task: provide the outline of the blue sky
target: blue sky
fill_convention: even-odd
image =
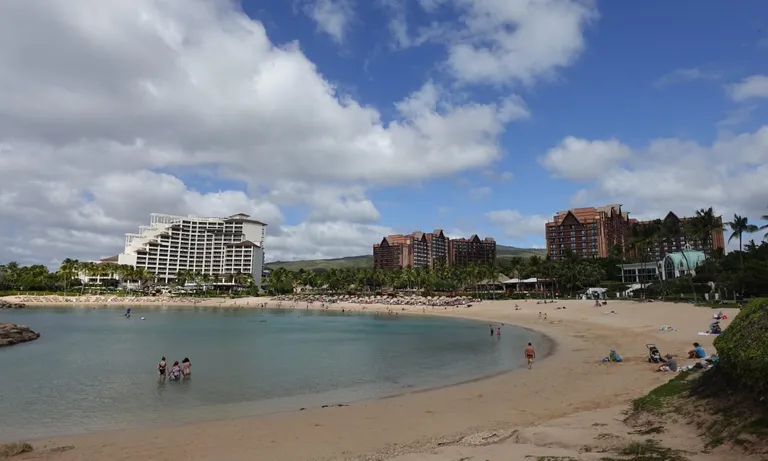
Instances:
[[[191,0],[182,3],[170,0],[73,0],[66,5],[42,9],[36,2],[0,3],[0,65],[7,90],[0,97],[0,189],[0,221],[14,223],[0,238],[0,258],[54,264],[65,257],[92,258],[120,253],[125,233],[147,223],[151,212],[216,216],[244,212],[269,223],[267,259],[301,259],[363,254],[386,233],[441,228],[454,236],[494,236],[500,244],[543,246],[543,223],[560,209],[620,203],[637,218],[661,217],[671,210],[683,216],[711,205],[728,220],[737,212],[757,223],[768,207],[768,2],[745,0],[738,3],[686,1],[496,0]]]
[[[548,216],[569,206],[582,183],[553,177],[537,159],[567,136],[589,139],[617,139],[633,149],[642,149],[656,138],[676,138],[711,146],[721,132],[755,132],[767,118],[768,104],[757,101],[735,102],[728,96],[727,85],[752,75],[768,74],[768,3],[757,0],[740,2],[738,8],[723,2],[704,3],[696,1],[598,2],[599,18],[583,29],[587,44],[574,63],[544,81],[529,85],[459,85],[442,67],[447,50],[436,44],[398,50],[389,28],[391,18],[379,2],[356,2],[343,42],[339,43],[289,2],[244,1],[243,8],[250,16],[264,22],[273,42],[299,41],[302,50],[326,77],[359,101],[376,106],[386,118],[394,103],[412,92],[429,79],[466,94],[473,100],[495,100],[512,90],[524,98],[531,113],[529,120],[509,125],[499,141],[505,156],[486,170],[512,174],[512,179],[494,178],[485,171],[467,171],[453,176],[389,188],[373,188],[369,195],[379,209],[382,222],[399,230],[441,227],[495,236],[500,242],[528,246],[542,246],[542,235],[527,234],[510,238],[483,216],[490,210],[513,208],[525,215]],[[434,16],[421,14],[415,1],[406,7],[410,29],[427,26]],[[444,5],[439,16],[444,21],[461,21],[461,15],[449,5]],[[614,197],[597,198],[589,204],[597,206],[610,202]],[[288,213],[289,220],[302,220],[301,212]],[[638,212],[653,214],[643,206]]]

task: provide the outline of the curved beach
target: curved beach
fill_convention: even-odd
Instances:
[[[319,408],[262,417],[197,423],[161,429],[105,432],[35,441],[36,459],[67,460],[156,460],[174,458],[197,460],[246,460],[395,459],[403,461],[457,459],[468,456],[491,458],[495,452],[508,456],[572,456],[579,453],[579,447],[593,443],[599,427],[615,424],[623,405],[671,377],[654,371],[647,361],[646,343],[655,343],[665,352],[684,355],[694,340],[711,349],[714,337],[696,334],[708,325],[714,311],[685,304],[610,301],[607,306],[594,307],[591,301],[559,301],[553,304],[538,304],[534,301],[487,301],[468,307],[450,308],[331,304],[330,309],[394,310],[400,313],[447,315],[491,322],[501,322],[533,329],[550,337],[558,344],[554,355],[534,365],[533,371],[521,370],[467,383],[343,407]],[[262,297],[228,301],[212,300],[197,304],[214,306],[257,307],[266,301]],[[625,358],[625,364],[602,364],[599,360],[614,348]],[[662,324],[673,326],[677,331],[659,331]],[[540,318],[538,312],[547,313],[547,321]],[[736,310],[723,310],[732,318]],[[720,452],[713,459],[727,459]]]

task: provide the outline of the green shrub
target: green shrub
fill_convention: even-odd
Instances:
[[[720,358],[720,365],[723,371],[738,383],[743,385],[753,392],[762,393],[768,391],[768,298],[754,298],[742,309],[733,321],[714,342]]]

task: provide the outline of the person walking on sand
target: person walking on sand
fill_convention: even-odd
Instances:
[[[157,368],[159,373],[160,379],[163,380],[166,378],[167,374],[167,367],[166,358],[162,357],[160,362],[159,363]]]
[[[535,360],[535,350],[532,345],[533,344],[529,342],[526,347],[524,353],[525,357],[526,357],[528,365],[528,369],[531,370],[532,368],[533,361]]]

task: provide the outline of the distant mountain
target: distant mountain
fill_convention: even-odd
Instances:
[[[267,268],[274,269],[282,267],[288,270],[295,271],[303,268],[307,270],[326,269],[337,268],[335,269],[348,268],[368,268],[372,267],[372,255],[361,255],[338,258],[313,260],[289,261],[278,261],[265,264]],[[515,257],[520,257],[527,258],[535,255],[542,257],[546,255],[545,249],[527,248],[519,248],[511,246],[497,245],[497,259],[507,259]]]

